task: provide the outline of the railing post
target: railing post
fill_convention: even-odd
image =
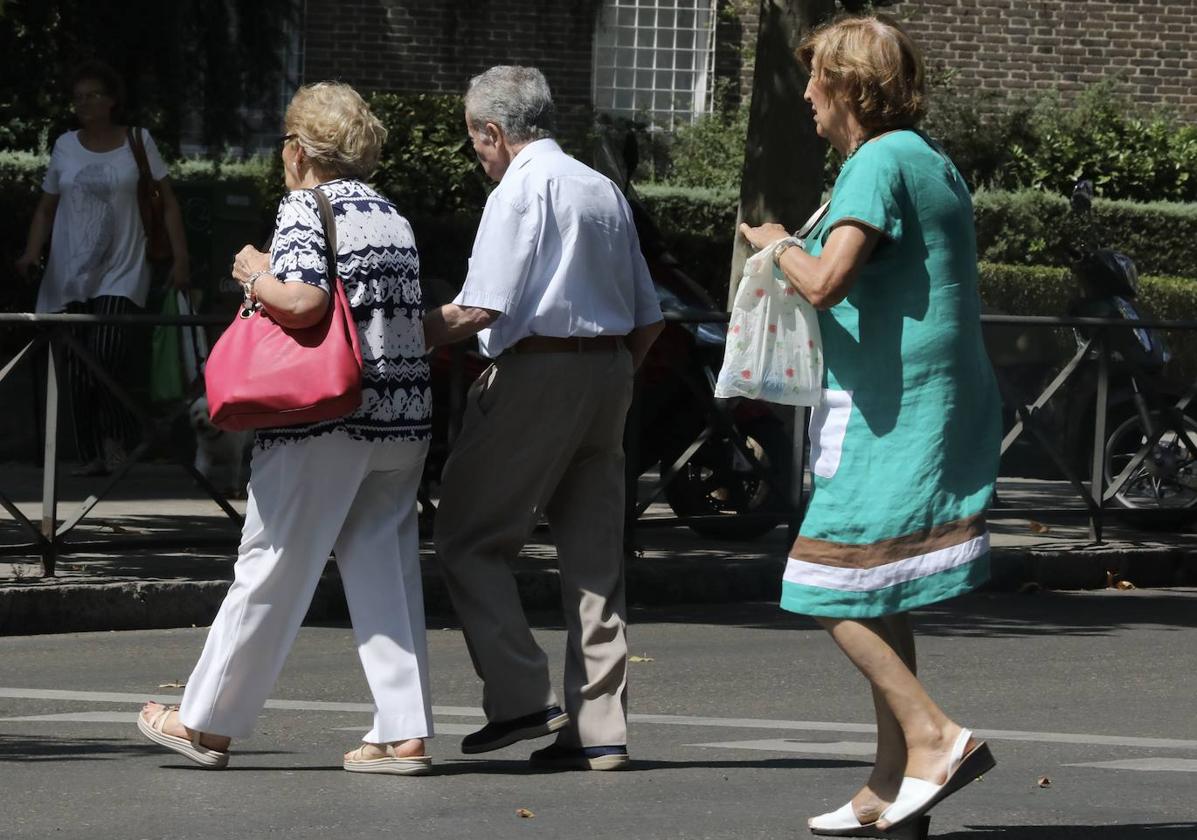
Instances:
[[[1090,512],[1090,538],[1099,545],[1103,542],[1103,521],[1105,472],[1104,468],[1106,437],[1106,417],[1108,409],[1109,369],[1108,344],[1104,326],[1096,329],[1096,339],[1098,359],[1094,423],[1094,438],[1090,493],[1094,505]]]
[[[43,577],[54,577],[58,546],[56,533],[57,523],[57,471],[58,461],[57,450],[59,403],[59,389],[56,347],[57,343],[53,337],[47,345],[47,365],[44,444],[43,457],[43,483],[41,532],[46,541],[43,545],[42,554]]]

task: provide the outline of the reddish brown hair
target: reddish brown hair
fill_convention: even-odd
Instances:
[[[914,127],[926,113],[926,89],[924,64],[921,52],[895,19],[884,15],[841,17],[813,31],[803,41],[796,52],[800,61],[831,95],[847,101],[863,127],[872,132]]]

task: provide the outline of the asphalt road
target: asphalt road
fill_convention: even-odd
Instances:
[[[633,769],[617,773],[531,773],[523,762],[533,745],[520,744],[485,757],[462,757],[459,736],[480,725],[479,692],[459,630],[433,622],[430,640],[438,736],[432,744],[436,775],[417,779],[343,773],[339,757],[367,730],[369,699],[347,627],[305,627],[253,738],[235,744],[229,770],[205,773],[141,740],[133,724],[140,699],[179,694],[163,685],[184,681],[203,642],[204,629],[0,638],[0,838],[377,838],[806,838],[805,817],[841,805],[865,776],[871,755],[870,706],[862,681],[814,624],[763,603],[634,613],[631,693]],[[924,613],[919,620],[922,674],[949,713],[989,738],[999,767],[936,809],[931,835],[962,840],[1194,840],[1197,836],[1197,589],[1062,594],[976,595]],[[559,664],[563,634],[548,616],[537,633]]]

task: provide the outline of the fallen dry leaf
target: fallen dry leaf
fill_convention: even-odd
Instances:
[[[652,662],[655,660],[653,658],[646,655],[633,655],[629,657],[629,662],[636,663],[648,662]]]
[[[159,689],[181,689],[186,687],[186,684],[180,683],[176,681],[157,685]]]
[[[1051,532],[1051,528],[1047,525],[1034,520],[1028,520],[1028,525],[1030,532],[1037,534],[1046,534]]]
[[[1041,788],[1047,788],[1051,786],[1051,780],[1046,776],[1040,776],[1037,781],[1037,785]]]
[[[527,819],[534,818],[535,814],[527,808],[521,808],[516,809],[516,814],[521,818]]]

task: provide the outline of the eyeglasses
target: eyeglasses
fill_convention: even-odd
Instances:
[[[280,136],[278,141],[280,145],[284,145],[288,142],[296,138],[298,134],[292,133],[288,133]]]
[[[105,91],[93,90],[74,94],[72,98],[75,103],[84,103],[97,101],[108,96]]]

